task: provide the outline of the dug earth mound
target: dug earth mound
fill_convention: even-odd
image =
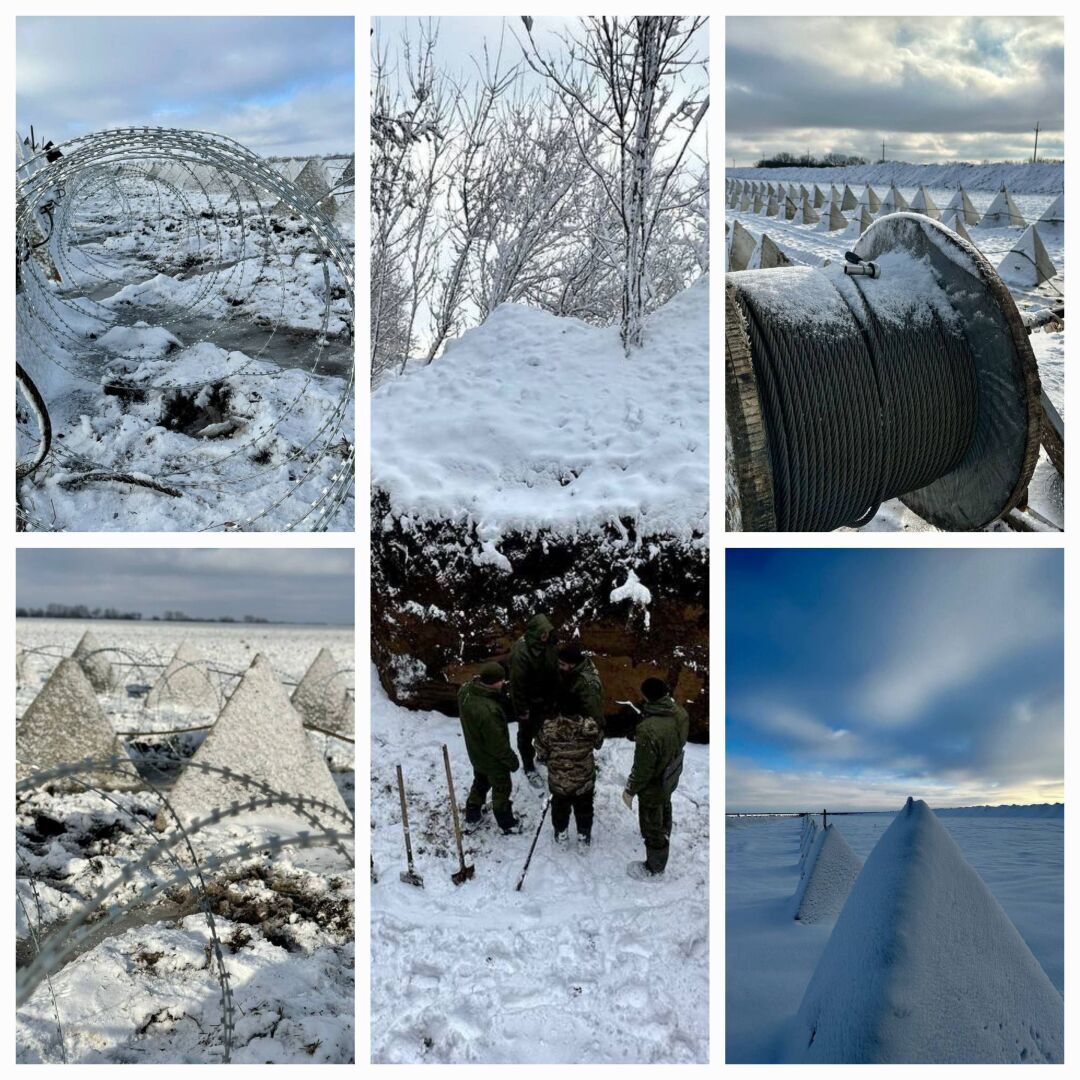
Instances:
[[[691,741],[708,742],[708,556],[702,547],[650,544],[645,551],[614,535],[583,537],[503,535],[499,552],[514,567],[511,573],[473,558],[478,543],[467,526],[444,521],[406,529],[388,514],[385,497],[375,497],[373,520],[385,522],[372,536],[372,656],[383,688],[395,704],[456,715],[457,689],[491,659],[508,661],[510,648],[531,615],[541,610],[552,618],[563,641],[579,634],[582,647],[591,652],[604,686],[606,728],[611,735],[630,730],[632,712],[623,702],[638,702],[640,682],[651,675],[664,679],[691,716]]]

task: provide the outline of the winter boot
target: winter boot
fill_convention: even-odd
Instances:
[[[535,789],[544,789],[545,783],[538,770],[535,767],[525,771],[525,776],[529,784]]]
[[[587,850],[591,845],[591,834],[579,832],[577,837],[579,850]]]
[[[481,825],[483,814],[483,808],[472,806],[467,804],[465,810],[464,823],[463,832],[467,835],[471,835],[475,833]]]
[[[512,810],[508,810],[501,813],[496,813],[496,820],[501,830],[504,835],[518,834],[522,832],[523,827],[521,818],[515,815]]]
[[[567,830],[560,831],[562,832],[556,831],[554,834],[554,841],[557,846],[565,848],[568,843],[568,834]]]
[[[633,862],[627,865],[627,872],[630,877],[636,880],[645,881],[650,881],[655,880],[662,876],[662,873],[655,873],[649,869],[647,863],[643,861],[641,862]]]

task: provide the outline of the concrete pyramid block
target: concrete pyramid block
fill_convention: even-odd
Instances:
[[[353,717],[349,706],[348,673],[340,670],[330,650],[323,647],[312,662],[291,697],[291,703],[307,724],[347,734],[353,730]]]
[[[1054,233],[1062,236],[1064,228],[1064,195],[1060,194],[1056,198],[1037,220],[1037,224],[1042,234]]]
[[[748,190],[744,190],[741,196],[739,207],[740,212],[748,213],[752,205],[750,195]]]
[[[811,978],[791,1030],[788,1058],[805,1063],[1046,1063],[1063,1061],[1064,1027],[1063,1000],[1015,927],[944,827],[923,801],[909,800],[876,845],[855,882]]]
[[[733,225],[728,247],[727,270],[732,271],[741,271],[746,269],[754,250],[755,244],[753,237],[736,218]]]
[[[881,208],[881,200],[870,184],[868,184],[862,196],[858,201],[857,205],[866,207],[872,215],[879,213]],[[845,210],[852,209],[845,205],[841,208]]]
[[[782,212],[786,220],[792,221],[798,212],[799,208],[789,193],[784,198]]]
[[[760,191],[756,191],[753,198],[752,211],[755,214],[761,214],[764,204]]]
[[[840,230],[847,227],[849,221],[844,215],[836,202],[831,202],[823,212],[818,226],[818,230],[831,232]]]
[[[788,257],[777,245],[768,234],[764,233],[755,248],[748,265],[746,269],[767,269],[792,265],[791,261]]]
[[[166,709],[195,710],[216,715],[221,706],[221,698],[207,671],[202,657],[185,641],[178,646],[172,659],[149,692],[143,706],[150,709]]]
[[[966,227],[963,212],[956,210],[949,212],[947,210],[942,222],[955,233],[962,238],[970,243],[974,243]]]
[[[821,209],[825,203],[825,195],[816,183],[813,188],[813,205],[815,209]]]
[[[766,216],[777,216],[779,213],[779,205],[775,195],[771,194],[769,197],[766,209]]]
[[[962,216],[965,225],[972,226],[979,224],[980,217],[965,190],[960,186],[948,204],[946,212],[952,211],[957,212]]]
[[[858,200],[849,186],[845,183],[843,195],[841,201],[841,210],[847,212],[855,209],[858,204]],[[873,194],[872,190],[868,187],[867,191]],[[876,201],[876,194],[874,198]]]
[[[813,207],[808,196],[803,196],[796,223],[809,224],[817,224],[820,220],[820,216]]]
[[[920,184],[917,192],[910,205],[910,209],[913,211],[935,219],[940,220],[941,215],[940,211],[927,190],[924,185]]]
[[[981,219],[980,226],[985,228],[1022,227],[1027,224],[1006,187],[1002,187]]]
[[[1021,236],[1010,252],[1005,255],[997,269],[1002,279],[1011,284],[1029,288],[1033,288],[1051,279],[1058,273],[1050,258],[1040,236],[1036,225],[1030,225]]]
[[[173,787],[169,800],[184,825],[236,802],[241,804],[268,794],[260,785],[289,796],[321,800],[345,814],[349,813],[322,756],[314,748],[298,715],[266,657],[257,655],[228,700],[217,721]],[[316,826],[289,803],[252,811],[264,819],[286,820],[298,829],[345,829],[343,819],[318,807],[304,808],[319,821]],[[225,777],[219,772],[207,772],[198,765],[227,769],[248,779]],[[172,820],[161,814],[159,824],[166,828]]]
[[[863,862],[851,849],[835,825],[831,824],[815,832],[812,844],[804,860],[802,874],[792,902],[793,918],[807,924],[835,919],[839,914],[854,882],[862,868]]]
[[[17,778],[22,779],[38,771],[68,764],[75,764],[88,758],[98,761],[128,757],[98,701],[94,689],[79,663],[73,657],[61,660],[45,685],[25,711],[16,731]],[[118,772],[104,770],[78,774],[79,778],[94,786],[115,789],[130,789],[142,786],[133,764]],[[58,786],[71,790],[81,790],[81,785],[72,780],[58,782]]]
[[[885,197],[881,202],[880,209],[881,214],[889,214],[904,211],[909,209],[909,205],[903,196],[893,183]]]
[[[76,660],[89,680],[94,690],[100,693],[106,693],[115,689],[117,682],[114,670],[106,652],[92,631],[87,630],[78,643],[72,655],[72,659]]]
[[[871,213],[867,206],[864,204],[859,206],[856,212],[852,217],[850,222],[844,234],[847,237],[851,237],[858,238],[869,227],[872,222],[873,218]]]
[[[305,163],[292,181],[298,192],[298,207],[290,206],[281,199],[272,211],[276,214],[284,214],[314,206],[326,197],[331,188],[320,160],[312,157]]]

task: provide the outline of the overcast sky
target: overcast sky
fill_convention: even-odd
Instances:
[[[23,549],[17,551],[17,607],[44,607],[51,602],[142,612],[145,617],[175,609],[197,617],[252,615],[285,622],[326,623],[351,626],[354,620],[353,551],[341,549]]]
[[[16,107],[17,130],[26,135],[32,122],[37,134],[57,142],[88,132],[124,126],[171,126],[207,130],[230,136],[263,156],[353,151],[354,135],[354,20],[347,17],[21,17],[17,18]]]
[[[1061,550],[1017,549],[788,549],[731,550],[727,554],[727,810],[898,809],[909,794],[937,806],[1063,801],[1063,580]]]
[[[915,162],[1031,159],[1034,124],[1040,121],[1039,157],[1064,158],[1064,27],[1062,18],[846,17],[729,17],[726,22],[726,163],[745,166],[778,151],[818,154],[834,151],[879,160],[884,137],[887,159]]]

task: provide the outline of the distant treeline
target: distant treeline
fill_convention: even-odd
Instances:
[[[144,618],[142,612],[125,612],[110,608],[90,608],[84,605],[68,605],[52,603],[43,608],[16,607],[16,618],[39,618],[93,620],[117,620],[140,621]],[[250,624],[268,624],[271,620],[253,615],[245,615],[239,618],[228,616],[210,617],[190,616],[180,611],[166,611],[162,616],[153,615],[146,621],[239,623]]]
[[[771,157],[757,161],[754,167],[759,168],[782,168],[795,166],[809,168],[821,168],[854,166],[868,164],[867,159],[859,156],[838,154],[831,152],[820,158],[807,154],[797,155],[786,152],[781,152]]]

